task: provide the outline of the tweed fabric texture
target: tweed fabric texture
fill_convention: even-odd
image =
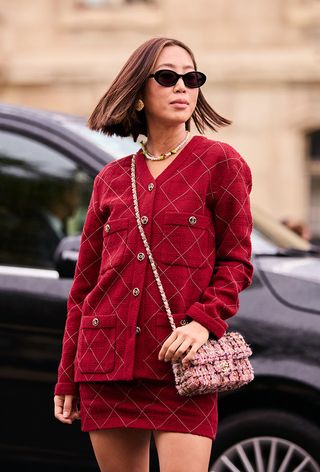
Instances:
[[[242,335],[237,332],[228,332],[218,340],[209,340],[199,348],[194,358],[190,362],[188,366],[183,366],[182,362],[176,362],[172,364],[177,390],[179,394],[189,396],[208,393],[216,391],[225,391],[239,388],[253,380],[254,376],[253,369],[248,357],[252,355],[252,351],[249,345],[245,341]]]
[[[239,307],[239,293],[251,284],[253,272],[251,261],[251,239],[252,221],[249,196],[252,186],[251,171],[244,158],[230,145],[195,135],[183,149],[155,180],[152,176],[142,152],[138,152],[136,160],[137,194],[145,232],[151,247],[176,325],[184,324],[186,320],[194,319],[207,328],[214,339],[222,337],[228,327],[227,319],[235,315]],[[132,201],[130,174],[131,154],[105,166],[95,179],[93,190],[82,235],[75,275],[68,299],[67,315],[55,394],[79,394],[78,382],[117,381],[138,379],[169,380],[172,374],[171,364],[158,360],[159,350],[171,331],[166,314],[136,223]]]

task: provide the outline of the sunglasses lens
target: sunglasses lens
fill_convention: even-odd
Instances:
[[[186,86],[190,88],[196,88],[201,86],[205,83],[206,79],[206,76],[202,73],[198,72],[194,71],[196,72],[190,72],[185,75],[184,80]]]
[[[156,79],[160,85],[165,86],[167,87],[172,86],[176,83],[178,78],[174,72],[172,71],[167,70],[163,70],[156,73],[155,76]]]
[[[170,87],[176,84],[180,76],[175,71],[167,70],[160,70],[155,73],[154,76],[157,82],[161,85],[166,87]],[[183,78],[185,85],[189,88],[196,88],[200,87],[204,84],[206,80],[206,76],[202,73],[197,71],[194,71],[184,74]]]

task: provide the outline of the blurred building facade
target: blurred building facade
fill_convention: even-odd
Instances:
[[[209,137],[230,143],[246,158],[252,170],[254,180],[252,202],[262,207],[279,219],[291,218],[307,223],[314,237],[320,237],[320,2],[316,0],[257,0],[250,2],[243,0],[200,0],[196,2],[181,0],[28,0],[0,0],[0,101],[14,103],[88,116],[97,102],[132,51],[145,40],[153,36],[174,37],[186,42],[195,53],[199,69],[207,74],[208,79],[203,89],[206,98],[217,112],[233,121],[231,126],[220,129],[218,133],[206,133]]]

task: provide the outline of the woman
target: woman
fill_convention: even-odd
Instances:
[[[131,56],[93,112],[88,122],[90,128],[112,135],[127,136],[132,135],[135,141],[141,133],[148,138],[136,156],[136,182],[141,218],[177,328],[172,331],[138,230],[133,207],[130,175],[131,155],[110,163],[96,177],[83,233],[75,276],[68,300],[68,313],[54,401],[56,419],[69,424],[81,416],[76,403],[80,400],[82,431],[88,431],[101,471],[148,471],[150,436],[153,432],[162,472],[207,471],[212,443],[217,431],[217,393],[185,397],[178,396],[170,363],[180,358],[187,363],[209,336],[219,339],[228,327],[225,320],[235,314],[239,306],[238,293],[251,284],[253,267],[250,261],[252,220],[250,210],[251,172],[245,160],[228,144],[198,136],[189,137],[191,118],[201,134],[206,126],[212,129],[232,123],[217,114],[206,101],[199,87],[205,82],[205,75],[198,72],[193,53],[186,45],[174,39],[154,38],[141,45]]]

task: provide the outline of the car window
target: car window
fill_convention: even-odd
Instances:
[[[281,248],[285,249],[292,248],[303,250],[310,250],[310,242],[304,239],[285,226],[266,211],[255,205],[251,206],[255,230],[256,230],[256,237],[254,241],[254,253],[267,252],[272,252],[272,245],[274,248],[274,252],[277,252],[277,248]]]
[[[252,250],[254,254],[269,254],[271,255],[276,253],[278,249],[276,245],[275,245],[262,234],[261,234],[259,230],[255,229],[252,233],[251,239],[252,243]]]
[[[82,229],[90,197],[93,180],[79,165],[66,156],[44,144],[24,136],[0,130],[0,264],[42,268],[54,268],[54,252],[61,239],[66,236],[80,234]]]
[[[73,122],[69,120],[64,120],[63,123],[64,127],[69,129],[76,133],[81,135],[81,137],[93,143],[101,149],[106,152],[114,158],[117,159],[138,151],[140,147],[139,142],[134,142],[131,137],[120,137],[115,135],[111,136],[105,135],[104,133],[92,130],[83,124]]]

